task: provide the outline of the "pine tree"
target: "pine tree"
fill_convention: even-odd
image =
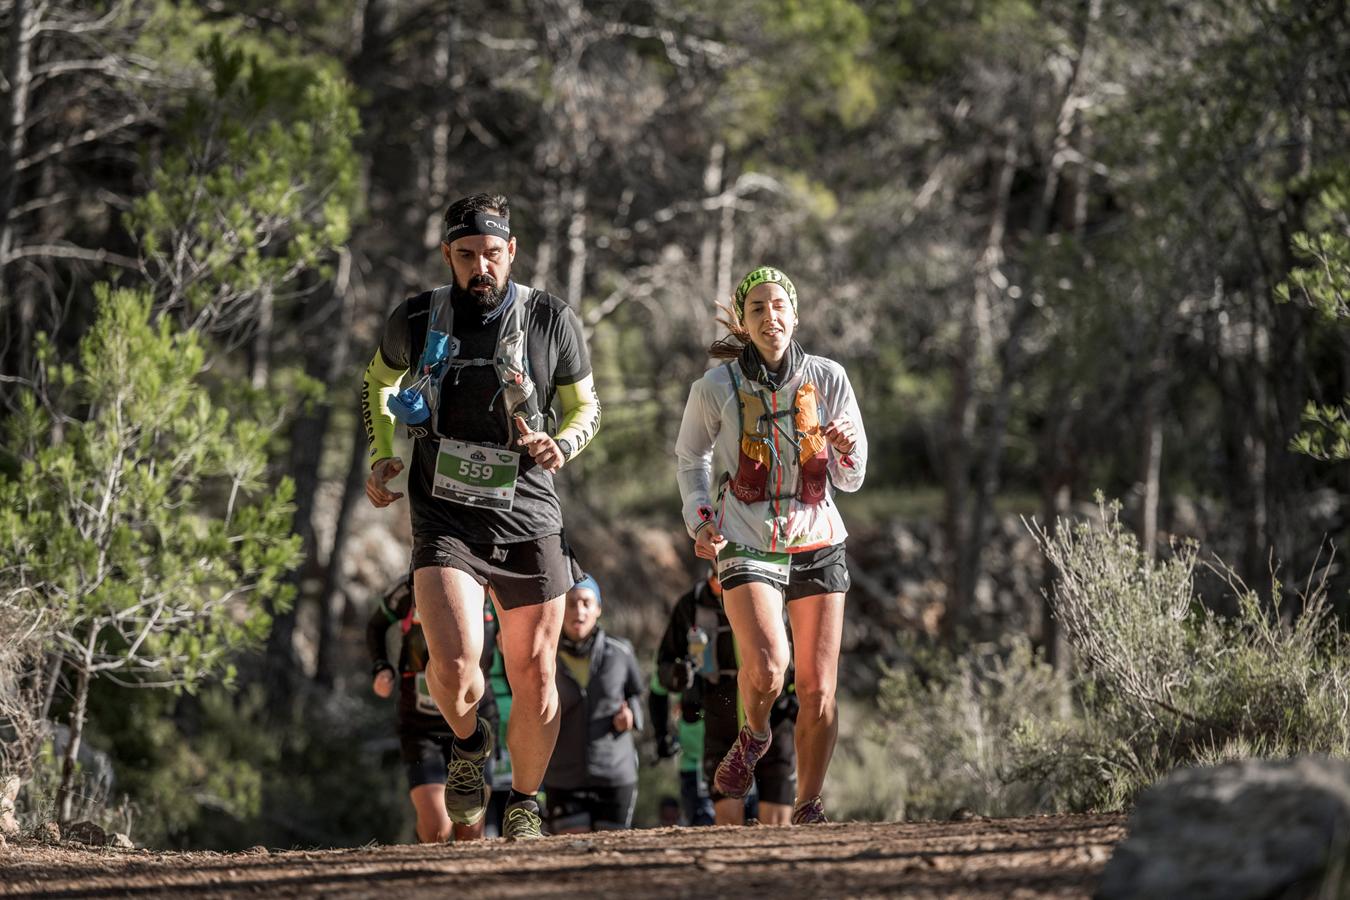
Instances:
[[[21,459],[18,477],[0,482],[0,607],[44,612],[38,632],[73,682],[70,734],[64,752],[59,807],[63,821],[72,816],[77,759],[91,682],[102,677],[124,685],[191,690],[212,674],[232,675],[228,654],[264,638],[270,621],[264,604],[286,601],[282,577],[297,558],[299,540],[290,534],[291,483],[265,487],[266,447],[275,427],[266,418],[232,415],[211,400],[202,342],[194,331],[175,331],[167,317],[154,318],[149,293],[101,286],[97,289],[98,320],[79,344],[79,364],[52,365],[19,396],[20,413],[10,419],[7,443]],[[38,345],[38,359],[51,361],[50,347],[45,338]]]

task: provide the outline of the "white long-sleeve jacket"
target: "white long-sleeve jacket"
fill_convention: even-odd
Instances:
[[[840,364],[822,357],[806,355],[797,373],[775,393],[767,387],[740,374],[745,390],[762,390],[776,409],[790,408],[803,381],[812,383],[818,391],[820,425],[825,425],[843,415],[857,427],[855,446],[846,457],[829,448],[828,482],[824,499],[816,505],[803,504],[795,497],[744,504],[725,486],[738,468],[741,435],[740,414],[731,376],[726,365],[717,365],[692,385],[676,444],[677,472],[684,521],[691,536],[710,513],[726,540],[766,551],[799,552],[842,543],[848,535],[833,499],[834,490],[857,491],[864,481],[868,448],[860,412],[848,376]],[[795,493],[799,483],[799,460],[791,445],[782,440],[779,459],[770,478],[785,489],[774,493]]]

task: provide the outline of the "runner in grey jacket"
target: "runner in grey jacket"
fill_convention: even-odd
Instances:
[[[700,557],[716,560],[724,604],[743,658],[737,681],[745,712],[746,724],[716,771],[715,789],[729,797],[744,796],[753,782],[754,768],[770,744],[769,711],[782,689],[790,652],[794,655],[800,711],[797,722],[798,794],[793,815],[794,824],[826,822],[820,794],[837,734],[835,694],[845,595],[849,585],[844,546],[846,531],[832,497],[835,490],[857,491],[866,476],[867,441],[848,375],[838,363],[806,353],[792,337],[797,324],[797,293],[790,279],[779,270],[764,266],[748,274],[735,291],[729,338],[715,343],[711,353],[729,361],[710,370],[692,386],[676,445],[677,473],[686,525]],[[781,613],[785,602],[795,640],[791,651]]]
[[[566,595],[566,612],[558,654],[557,682],[560,701],[560,725],[559,736],[543,782],[547,797],[547,817],[551,834],[585,831],[630,828],[637,793],[638,763],[634,734],[642,729],[641,698],[643,683],[633,651],[627,642],[606,634],[597,624],[601,608],[601,590],[594,578],[586,574]]]

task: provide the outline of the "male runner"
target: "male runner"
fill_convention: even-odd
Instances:
[[[501,195],[476,194],[451,203],[444,216],[442,257],[453,273],[452,284],[406,299],[390,315],[379,347],[366,372],[363,408],[373,463],[365,490],[374,506],[384,507],[404,496],[387,485],[405,466],[392,449],[396,417],[414,439],[408,487],[412,523],[415,594],[432,661],[427,670],[430,693],[456,737],[446,783],[446,809],[453,823],[473,823],[483,816],[489,791],[483,774],[493,750],[493,734],[476,712],[485,684],[478,662],[483,642],[483,606],[489,586],[495,596],[507,675],[514,693],[508,740],[514,780],[502,828],[509,840],[542,836],[537,794],[558,734],[556,651],[572,572],[552,476],[591,440],[600,422],[588,353],[579,320],[563,300],[511,280],[517,242],[511,234],[509,202]],[[563,416],[553,437],[545,431],[545,417],[556,394]],[[397,387],[411,368],[415,380],[400,392]]]

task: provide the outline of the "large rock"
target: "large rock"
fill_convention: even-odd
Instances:
[[[1129,822],[1128,834],[1107,864],[1096,897],[1102,900],[1177,898],[1225,900],[1343,896],[1333,886],[1325,896],[1317,893],[1328,879],[1340,880],[1350,867],[1350,762],[1322,757],[1306,757],[1284,761],[1247,761],[1206,768],[1189,768],[1174,772],[1142,794]]]
[[[102,827],[91,821],[81,821],[68,826],[65,830],[63,836],[66,840],[100,847],[108,844],[108,834]]]
[[[0,835],[17,835],[21,829],[16,814],[16,807],[17,797],[21,787],[21,782],[17,776],[9,775],[0,780]]]

